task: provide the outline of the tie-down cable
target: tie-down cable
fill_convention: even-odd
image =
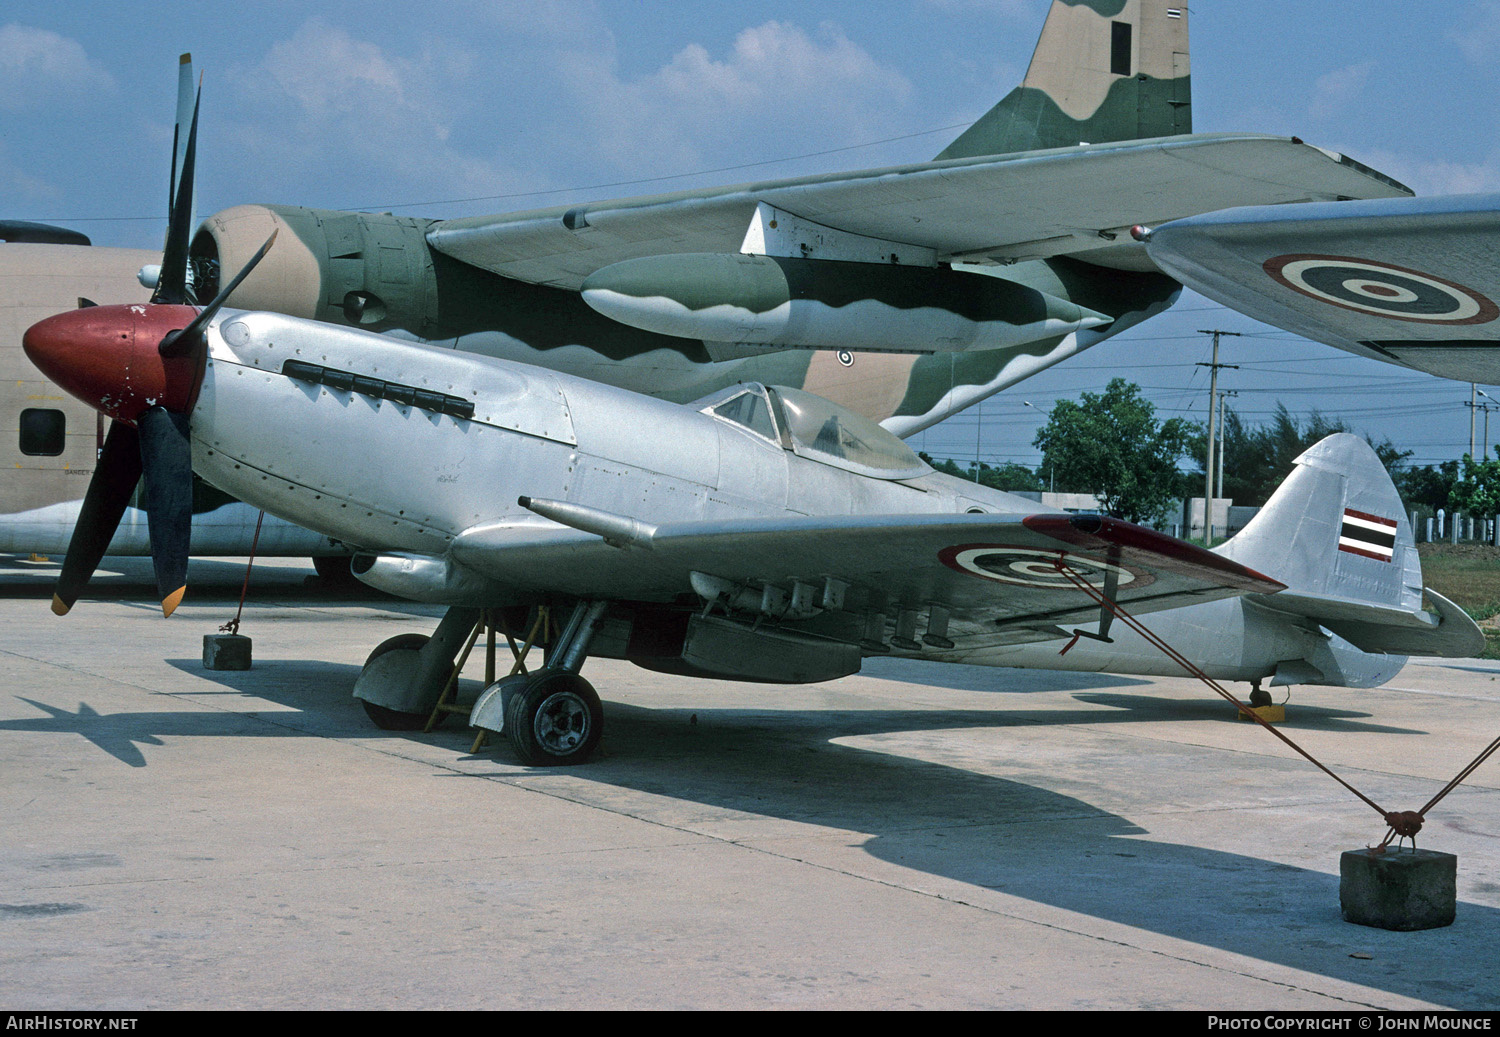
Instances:
[[[1244,715],[1261,726],[1381,815],[1390,829],[1374,851],[1382,853],[1393,837],[1410,838],[1415,846],[1415,836],[1421,829],[1427,814],[1436,804],[1470,775],[1500,748],[1500,737],[1496,738],[1418,811],[1387,811],[1335,773],[1286,735],[1265,720],[1209,676],[1204,671],[1143,625],[1118,603],[1098,589],[1064,561],[1065,555],[1060,552],[1054,564],[1060,574],[1146,641],[1233,705]],[[1071,640],[1064,652],[1073,645]]]

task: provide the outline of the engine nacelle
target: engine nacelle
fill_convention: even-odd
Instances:
[[[206,219],[194,239],[191,250],[198,296],[205,300],[247,263],[275,229],[280,231],[275,246],[227,302],[232,307],[275,312],[378,331],[401,327],[421,336],[438,325],[438,294],[433,255],[424,237],[433,220],[378,214],[309,209],[291,206],[242,205],[219,212]]]

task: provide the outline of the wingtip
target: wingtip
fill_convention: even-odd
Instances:
[[[171,616],[180,604],[185,594],[186,587],[185,585],[168,595],[162,602],[162,607],[164,618]]]
[[[54,614],[60,616],[64,616],[71,610],[71,603],[65,603],[58,595],[54,594],[51,605],[51,609]]]

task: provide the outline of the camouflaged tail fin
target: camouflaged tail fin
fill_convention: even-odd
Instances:
[[[941,160],[1192,133],[1188,44],[1188,9],[1185,0],[1054,0],[1024,81],[935,158]]]

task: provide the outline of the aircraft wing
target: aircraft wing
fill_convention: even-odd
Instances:
[[[1290,138],[1221,134],[1158,138],[892,167],[440,222],[427,232],[430,245],[445,254],[509,278],[577,290],[590,273],[616,262],[650,255],[738,252],[759,202],[819,225],[862,236],[936,251],[937,262],[1007,262],[1066,254],[1097,253],[1100,263],[1142,265],[1141,248],[1129,239],[1128,229],[1232,206],[1410,195],[1403,186],[1349,159]]]
[[[821,600],[832,580],[840,610],[856,613],[942,605],[953,613],[955,640],[981,635],[990,643],[1058,637],[1057,624],[1098,620],[1101,606],[1058,571],[1059,561],[1136,613],[1249,593],[1274,593],[1283,584],[1184,541],[1112,518],[1058,514],[1006,516],[976,515],[798,516],[673,523],[653,527],[616,517],[609,546],[610,526],[598,522],[599,535],[554,525],[495,524],[468,529],[455,540],[450,555],[459,565],[515,589],[621,600],[676,600],[710,586],[726,589],[725,600],[755,603],[790,600],[798,583]]]
[[[1500,380],[1500,216],[1500,194],[1426,198],[1405,198],[1235,209],[1196,216],[1157,227],[1146,244],[1149,257],[1165,272],[1202,294],[1254,318],[1342,349],[1445,377],[1491,384]]]

